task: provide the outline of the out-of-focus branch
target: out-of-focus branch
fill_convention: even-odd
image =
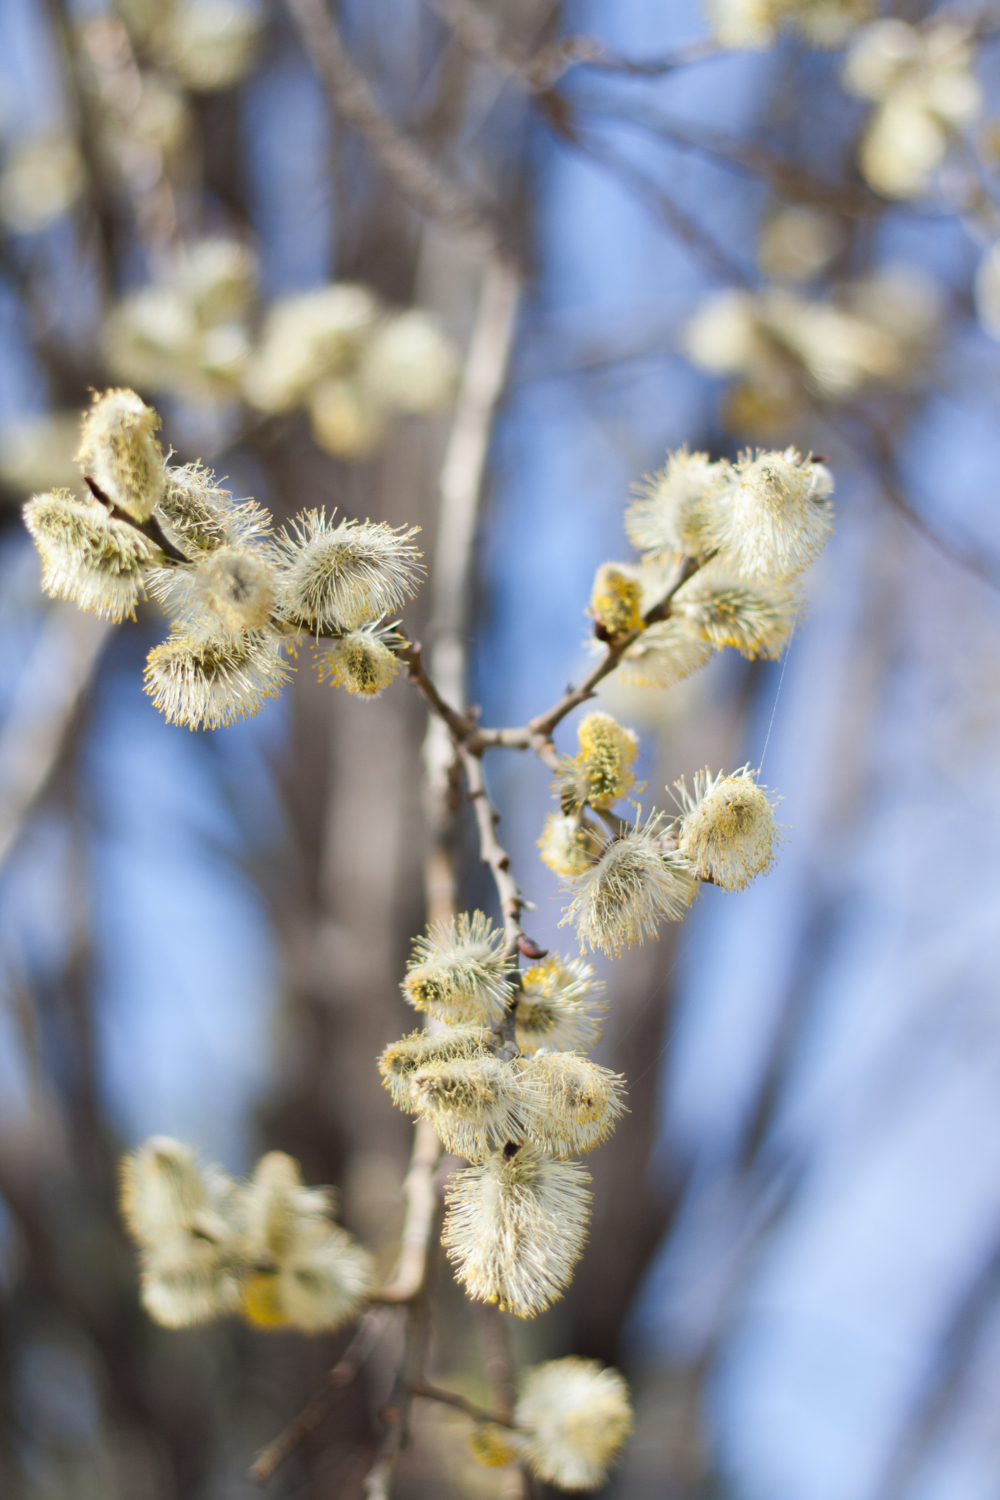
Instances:
[[[420,212],[461,238],[478,253],[502,260],[506,253],[502,235],[489,212],[464,185],[447,175],[415,142],[400,131],[378,108],[367,80],[352,61],[336,23],[323,0],[286,0],[287,6],[337,116],[359,132],[377,162],[407,200]]]
[[[388,1282],[376,1296],[380,1302],[396,1304],[409,1301],[417,1294],[423,1284],[436,1202],[434,1175],[441,1152],[440,1142],[432,1128],[424,1119],[416,1124],[410,1167],[403,1185],[406,1212],[398,1260]]]
[[[426,1382],[416,1382],[411,1385],[411,1395],[451,1406],[463,1412],[478,1422],[487,1422],[509,1427],[514,1426],[510,1419],[501,1412],[482,1407],[462,1396]]]
[[[112,628],[108,622],[80,612],[73,604],[58,604],[48,612],[37,640],[25,664],[19,689],[0,733],[0,865],[5,860],[14,845],[25,818],[57,763],[66,733]]]
[[[363,1316],[352,1339],[338,1362],[327,1374],[322,1385],[299,1415],[259,1455],[248,1471],[248,1477],[258,1483],[265,1483],[299,1443],[316,1431],[327,1414],[334,1395],[353,1381],[377,1343],[389,1316],[388,1309],[374,1308]]]

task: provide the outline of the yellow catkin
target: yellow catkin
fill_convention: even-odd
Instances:
[[[596,624],[607,638],[614,639],[640,629],[642,625],[641,607],[642,589],[635,570],[625,565],[605,563],[597,571],[591,596],[590,609]]]

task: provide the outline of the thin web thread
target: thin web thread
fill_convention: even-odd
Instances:
[[[793,623],[788,642],[783,656],[782,667],[771,716],[758,770],[758,776],[762,773],[764,761],[772,732],[791,648],[797,630],[798,620],[797,616]]]

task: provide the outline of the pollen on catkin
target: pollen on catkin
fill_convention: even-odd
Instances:
[[[627,1383],[618,1371],[591,1360],[569,1357],[545,1363],[525,1372],[514,1414],[520,1450],[536,1476],[563,1489],[595,1489],[603,1482],[617,1454],[634,1427]]]
[[[141,1255],[141,1293],[144,1306],[155,1321],[172,1328],[205,1321],[238,1308],[244,1208],[238,1187],[219,1167],[199,1165],[190,1149],[169,1137],[154,1137],[122,1160],[120,1171],[122,1217]]]
[[[601,949],[611,957],[655,934],[662,919],[681,920],[698,889],[694,871],[686,856],[663,847],[664,817],[654,813],[645,823],[608,842],[599,861],[566,886],[573,896],[560,924],[574,923],[582,948]]]
[[[412,957],[402,986],[404,997],[415,1008],[451,1023],[486,1022],[492,1026],[502,1018],[511,990],[504,955],[504,933],[493,929],[491,921],[479,911],[431,927],[426,935],[415,940]]]
[[[761,873],[766,873],[774,862],[782,838],[766,790],[758,785],[746,765],[729,776],[721,772],[713,779],[707,768],[695,774],[693,795],[687,791],[683,778],[676,784],[684,811],[679,822],[678,851],[689,859],[701,879],[713,881],[727,890],[741,890]]]
[[[375,698],[394,681],[400,670],[400,662],[391,647],[402,643],[402,638],[394,629],[375,625],[365,625],[348,632],[332,643],[319,659],[318,670],[321,680],[330,680],[337,686],[345,688],[349,694]]]
[[[640,629],[642,625],[641,604],[642,588],[636,570],[628,564],[605,563],[601,565],[595,576],[590,603],[590,612],[605,635],[613,639]]]
[[[492,1151],[525,1136],[529,1121],[543,1105],[543,1094],[524,1079],[521,1060],[503,1061],[494,1056],[487,1056],[432,1062],[415,1071],[410,1080],[410,1094],[416,1111],[429,1121],[448,1152],[479,1162]]]
[[[527,1144],[511,1155],[503,1151],[454,1175],[446,1195],[448,1207],[441,1239],[460,1281],[474,1300],[498,1303],[501,1309],[523,1317],[533,1316],[554,1302],[568,1283],[583,1248],[590,1208],[590,1175],[579,1162],[558,1160]]]
[[[554,783],[564,814],[568,814],[587,804],[597,809],[610,809],[635,785],[635,778],[632,767],[639,749],[638,739],[634,732],[618,724],[612,716],[604,713],[590,713],[578,725],[579,754],[575,757],[564,761]]]
[[[469,1451],[477,1463],[489,1468],[502,1468],[519,1461],[520,1453],[515,1436],[509,1428],[503,1427],[496,1423],[480,1423],[472,1431],[468,1440]]]
[[[131,390],[114,389],[95,396],[93,403],[83,416],[80,441],[76,459],[85,477],[91,480],[108,500],[138,521],[149,520],[162,492],[164,483],[164,462],[161,446],[154,435],[161,422],[156,412]]]
[[[581,874],[599,856],[603,845],[595,832],[582,822],[578,815],[550,812],[546,816],[541,835],[537,841],[541,859],[550,868],[562,876],[575,876]]]
[[[629,646],[618,667],[619,680],[629,685],[641,687],[668,687],[684,679],[707,662],[713,654],[713,645],[698,624],[684,613],[672,613],[669,617],[648,627],[638,639]]]
[[[721,570],[712,563],[686,583],[674,600],[674,608],[689,619],[707,638],[716,649],[733,647],[750,660],[760,657],[775,660],[779,658],[806,605],[801,592],[786,583],[742,578]]]
[[[711,535],[720,552],[720,563],[749,578],[787,579],[801,571],[822,551],[833,528],[833,513],[829,498],[834,485],[829,470],[822,464],[804,461],[793,447],[781,452],[744,453],[733,469],[733,482],[714,516]]]
[[[541,1047],[559,1052],[588,1049],[600,1039],[606,1006],[603,1000],[604,983],[596,978],[594,967],[582,958],[566,959],[557,954],[552,954],[523,971],[516,1013],[516,1039],[523,1052],[530,1054]]]
[[[307,629],[335,628],[348,629],[380,617],[414,593],[420,571],[419,554],[411,540],[417,529],[393,528],[384,523],[345,520],[336,525],[321,509],[303,513],[278,537],[284,560],[278,606],[283,619]]]
[[[372,1258],[343,1229],[331,1222],[331,1196],[326,1190],[303,1187],[298,1162],[282,1152],[270,1152],[259,1161],[247,1193],[247,1273],[243,1286],[243,1313],[256,1326],[271,1328],[294,1327],[310,1333],[335,1329],[356,1316],[373,1282]]]
[[[144,569],[158,554],[153,545],[129,523],[116,519],[98,500],[81,499],[62,489],[34,497],[23,508],[24,521],[42,560],[42,590],[51,597],[74,601],[83,609],[117,622],[132,617],[143,587]]]
[[[541,1096],[542,1103],[529,1117],[529,1136],[535,1144],[559,1157],[567,1157],[588,1152],[605,1140],[612,1132],[616,1121],[626,1109],[623,1101],[624,1079],[576,1052],[541,1050],[531,1057],[524,1069],[524,1087],[533,1096]]]
[[[711,547],[709,535],[713,509],[729,478],[729,465],[724,462],[713,462],[706,453],[690,453],[686,447],[668,454],[666,466],[645,482],[625,513],[625,530],[637,551],[676,562],[685,557],[700,559]]]
[[[434,1032],[415,1031],[386,1047],[379,1058],[379,1068],[383,1081],[397,1107],[413,1113],[417,1110],[411,1085],[413,1077],[417,1071],[433,1064],[486,1056],[488,1052],[491,1033],[480,1025],[463,1026],[453,1025]]]
[[[225,726],[258,713],[267,699],[276,696],[289,674],[282,658],[280,640],[266,631],[248,632],[240,636],[202,637],[175,631],[149,654],[144,676],[145,689],[168,721],[193,729]]]

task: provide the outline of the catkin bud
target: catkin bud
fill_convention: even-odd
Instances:
[[[724,462],[712,462],[706,453],[689,453],[686,447],[669,454],[664,468],[647,481],[624,515],[626,531],[634,546],[641,552],[677,561],[685,557],[699,559],[710,549],[709,530],[713,508],[729,479],[729,466]]]
[[[477,911],[431,927],[426,936],[415,939],[412,956],[402,988],[405,999],[415,1008],[452,1023],[495,1023],[502,1018],[511,990],[504,954],[504,933],[494,930],[489,919]]]
[[[577,815],[551,812],[546,817],[541,835],[537,842],[542,861],[558,874],[565,876],[575,876],[583,873],[593,861],[599,857],[603,845],[598,837]]]
[[[356,1316],[371,1286],[373,1270],[370,1257],[346,1232],[331,1222],[331,1196],[325,1189],[307,1189],[302,1185],[298,1162],[281,1152],[270,1152],[258,1162],[247,1196],[247,1259],[250,1269],[243,1287],[243,1310],[250,1322],[265,1328],[295,1327],[310,1332],[333,1330]]]
[[[188,629],[206,628],[215,633],[239,636],[248,631],[259,631],[268,625],[275,598],[275,572],[268,560],[258,552],[245,547],[226,545],[215,550],[192,567],[175,567],[159,570],[150,583],[151,590],[170,613],[176,615]]]
[[[501,1309],[525,1318],[536,1315],[557,1298],[568,1283],[583,1248],[590,1210],[589,1175],[579,1162],[557,1160],[526,1144],[511,1155],[499,1151],[485,1162],[456,1173],[447,1192],[448,1209],[441,1238],[460,1281],[474,1300],[499,1303]]]
[[[593,1046],[600,1038],[605,1007],[602,998],[604,984],[596,978],[593,966],[582,959],[566,959],[553,954],[523,971],[516,1013],[516,1039],[523,1052],[531,1053],[542,1047],[557,1052],[581,1050]]]
[[[600,566],[595,577],[590,604],[590,611],[598,628],[609,638],[613,639],[642,628],[641,604],[642,588],[636,570],[628,565],[605,563]]]
[[[784,583],[746,579],[726,573],[711,563],[686,583],[674,599],[674,608],[700,630],[717,650],[732,646],[747,658],[779,658],[805,605],[801,593]]]
[[[379,304],[374,295],[365,287],[340,282],[312,292],[296,295],[275,303],[268,316],[257,353],[245,375],[244,386],[248,399],[260,409],[269,412],[287,411],[301,401],[315,384],[329,376],[343,376],[353,367],[378,318]]]
[[[804,462],[793,447],[781,452],[744,453],[733,469],[734,481],[713,519],[713,537],[723,563],[748,578],[786,579],[804,569],[823,549],[833,527],[833,514],[829,499],[834,484],[829,471],[822,463]]]
[[[269,514],[251,500],[236,503],[231,494],[216,484],[214,474],[196,463],[180,467],[167,467],[165,475],[165,484],[156,511],[167,532],[185,554],[193,559],[227,545],[236,546],[254,543],[270,535],[271,521]]]
[[[694,872],[686,857],[663,847],[664,819],[655,813],[644,824],[609,842],[599,861],[567,885],[573,897],[560,924],[575,923],[581,947],[601,950],[612,956],[656,933],[660,920],[681,920],[698,889]]]
[[[267,699],[277,696],[289,674],[282,658],[280,641],[266,631],[253,631],[237,637],[202,638],[175,631],[149,654],[144,678],[146,690],[168,721],[193,729],[222,727],[258,713]]]
[[[688,858],[701,879],[713,881],[728,890],[740,890],[773,865],[781,837],[766,790],[757,784],[747,766],[730,775],[720,774],[713,779],[707,769],[694,775],[694,796],[687,792],[683,779],[676,783],[685,811],[679,821],[678,851]]]
[[[491,1032],[481,1026],[463,1026],[453,1025],[436,1032],[416,1031],[385,1048],[379,1060],[379,1070],[396,1106],[414,1113],[418,1109],[413,1096],[412,1079],[417,1071],[433,1064],[487,1056]]]
[[[137,521],[146,521],[151,516],[164,487],[164,465],[161,447],[155,436],[161,420],[132,390],[116,389],[97,395],[82,419],[80,443],[76,458],[85,477],[91,480],[108,500]]]
[[[612,716],[602,713],[590,713],[579,723],[578,732],[579,753],[574,759],[565,761],[554,783],[564,814],[568,814],[587,804],[596,809],[610,809],[636,784],[632,768],[638,750],[638,739],[634,732],[619,725]]]
[[[386,430],[386,411],[356,379],[329,377],[319,382],[309,395],[308,402],[312,434],[318,446],[332,455],[347,459],[362,458],[374,449]]]
[[[278,605],[283,618],[309,629],[328,627],[350,629],[383,615],[413,594],[420,567],[417,561],[420,555],[411,542],[417,528],[395,530],[386,524],[345,520],[335,526],[322,510],[305,512],[278,539],[284,559]]]
[[[400,662],[391,647],[402,643],[402,637],[391,628],[367,625],[348,632],[333,642],[319,661],[320,680],[328,678],[336,685],[345,688],[349,694],[373,698],[394,681],[400,669]]]
[[[416,1110],[432,1125],[448,1152],[479,1162],[491,1151],[524,1138],[530,1119],[543,1107],[543,1095],[524,1079],[519,1061],[505,1062],[493,1056],[432,1062],[415,1072],[410,1081],[410,1093]]]
[[[534,1143],[560,1157],[586,1153],[604,1141],[613,1131],[616,1119],[626,1110],[623,1101],[624,1079],[575,1052],[538,1051],[524,1068],[524,1088],[532,1095],[540,1095],[542,1102],[530,1115],[529,1136]]]
[[[144,570],[158,554],[153,545],[131,525],[112,516],[106,506],[93,499],[81,499],[62,489],[34,497],[23,509],[24,521],[42,559],[42,589],[51,597],[72,600],[82,608],[117,622],[133,616],[143,586]]]
[[[646,629],[638,639],[629,646],[618,668],[619,679],[629,685],[643,687],[668,687],[684,679],[707,662],[713,654],[713,645],[696,622],[683,613],[672,613],[667,619],[655,623]]]
[[[632,1430],[633,1418],[626,1381],[616,1370],[602,1366],[596,1361],[572,1357],[551,1361],[524,1372],[522,1390],[514,1414],[520,1451],[537,1477],[566,1490],[595,1489],[602,1484],[617,1453]]]
[[[154,1137],[121,1162],[121,1210],[128,1230],[140,1249],[142,1268],[142,1302],[151,1316],[165,1326],[178,1327],[203,1322],[239,1307],[238,1278],[242,1252],[243,1205],[237,1185],[217,1167],[199,1167],[191,1150],[168,1137]]]
[[[455,352],[432,318],[420,309],[414,308],[387,318],[374,332],[362,358],[360,373],[361,383],[379,405],[414,414],[429,414],[444,406],[453,394],[457,372]]]
[[[468,1444],[472,1457],[484,1467],[495,1468],[505,1467],[519,1461],[520,1453],[515,1436],[509,1428],[505,1428],[495,1423],[481,1423],[475,1427],[470,1435]]]

